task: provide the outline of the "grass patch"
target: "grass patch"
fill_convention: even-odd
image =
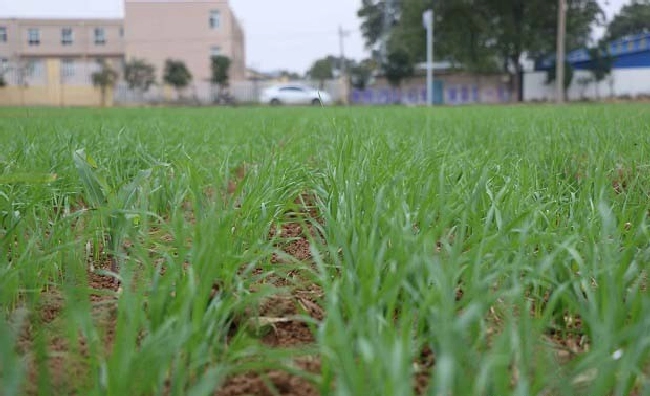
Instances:
[[[551,106],[437,108],[129,109],[0,109],[0,307],[0,385],[4,394],[268,395],[628,395],[649,393],[650,311],[647,282],[650,251],[648,219],[650,208],[650,111],[639,105],[583,105],[558,108]]]

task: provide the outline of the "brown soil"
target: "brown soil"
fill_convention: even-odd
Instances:
[[[316,386],[309,381],[296,375],[280,370],[270,370],[260,373],[254,373],[252,372],[234,376],[231,378],[216,392],[216,396],[238,396],[247,395],[270,396],[278,395],[293,396],[314,396],[320,394]],[[295,365],[302,370],[312,373],[316,373],[320,372],[320,361],[316,358],[303,358],[295,360]]]
[[[90,353],[86,339],[80,333],[73,345],[67,336],[66,329],[63,324],[66,301],[58,290],[48,290],[40,295],[40,302],[23,327],[18,339],[17,346],[18,351],[26,356],[27,368],[27,379],[24,391],[29,395],[38,394],[37,383],[41,369],[45,366],[52,381],[52,388],[59,394],[77,394],[80,378],[91,378],[90,368],[85,362]],[[112,349],[117,322],[117,302],[115,297],[104,292],[118,289],[112,278],[90,273],[88,275],[89,283],[93,291],[90,292],[91,314],[94,322],[102,338],[103,352],[107,357]],[[47,345],[45,360],[39,359],[36,352],[37,337],[44,337]]]
[[[315,340],[311,322],[323,320],[325,313],[319,303],[322,296],[322,289],[307,277],[299,267],[312,265],[309,237],[319,237],[318,233],[313,226],[307,224],[309,220],[315,219],[322,224],[314,205],[313,197],[304,193],[294,201],[295,209],[287,212],[277,227],[273,225],[268,236],[285,255],[274,254],[271,258],[271,264],[278,267],[274,275],[262,279],[259,283],[278,287],[278,292],[247,311],[248,315],[235,323],[236,327],[265,319],[271,322],[257,335],[260,342],[267,347],[284,349],[314,346]],[[74,346],[64,335],[64,330],[54,327],[38,330],[44,325],[56,326],[57,320],[61,318],[65,309],[65,300],[59,292],[53,291],[43,295],[36,316],[25,328],[18,345],[28,362],[28,379],[27,394],[37,394],[38,375],[44,364],[36,360],[34,339],[38,334],[47,336],[47,355],[45,364],[52,380],[53,389],[62,394],[74,394],[83,384],[79,378],[91,378],[89,365],[83,363],[89,352],[84,338],[80,334]],[[238,373],[228,378],[215,394],[219,396],[260,395],[316,395],[320,394],[315,384],[304,376],[296,374],[296,370],[318,377],[321,365],[319,356],[304,357],[304,352],[293,359],[293,369],[283,369],[276,365],[271,369]],[[117,312],[117,301],[120,285],[111,277],[88,271],[89,298],[93,308],[93,318],[100,332],[106,356],[110,355],[116,334]],[[235,193],[239,182],[245,178],[245,167],[238,167],[227,187],[227,194]],[[96,270],[110,270],[111,259],[101,251],[99,262],[92,262]],[[219,292],[220,286],[216,281],[212,290],[213,295]],[[193,222],[193,214],[186,213],[187,221]],[[207,198],[215,192],[206,192]],[[157,255],[152,251],[152,259]]]
[[[314,196],[302,194],[294,200],[295,210],[287,213],[277,226],[271,226],[268,236],[285,255],[275,254],[270,259],[272,265],[277,266],[275,274],[258,282],[277,287],[279,292],[247,311],[247,316],[235,323],[236,327],[265,318],[269,322],[258,336],[260,342],[268,348],[295,349],[313,347],[316,341],[313,331],[313,322],[322,321],[326,314],[320,303],[323,294],[322,290],[300,267],[310,267],[312,258],[310,240],[322,238],[317,228],[309,222],[324,223],[316,208]],[[293,359],[293,370],[276,365],[271,369],[244,372],[231,375],[220,388],[215,390],[216,396],[273,395],[320,395],[317,384],[305,377],[318,377],[321,370],[320,356],[305,357],[303,353]],[[80,335],[75,346],[67,338],[53,335],[48,337],[48,355],[46,363],[55,389],[74,393],[76,383],[71,383],[90,376],[88,364],[83,365],[83,357],[89,353],[85,340]],[[118,284],[110,277],[89,272],[87,276],[91,291],[89,295],[94,320],[100,330],[106,356],[110,355],[116,334]],[[31,319],[21,335],[18,347],[26,355],[29,368],[27,394],[37,394],[39,365],[34,356],[34,339],[42,326],[56,326],[57,319],[61,317],[65,306],[64,298],[56,290],[43,293],[35,318]],[[581,324],[577,317],[573,324],[574,334],[548,334],[549,340],[558,346],[558,357],[568,360],[588,348],[580,334]],[[434,353],[425,346],[414,363],[416,370],[413,387],[417,394],[426,393],[435,363]],[[231,194],[237,189],[237,183],[245,178],[244,167],[236,169],[234,181],[229,182],[227,192]],[[110,268],[110,259],[104,257],[101,263],[95,263],[98,268]],[[461,300],[463,296],[462,285],[457,285],[456,300]],[[215,282],[212,291],[213,295],[219,292],[220,284]],[[79,351],[80,357],[73,357],[71,350]],[[499,320],[493,312],[495,328]],[[296,375],[296,369],[304,375]]]
[[[313,204],[313,198],[307,194],[303,194],[294,201],[299,210],[286,213],[286,222],[278,227],[272,226],[269,232],[269,238],[278,242],[274,245],[288,256],[284,257],[274,254],[271,258],[271,263],[277,266],[286,266],[286,276],[275,276],[266,278],[262,282],[276,286],[287,291],[271,297],[262,302],[257,310],[257,316],[265,318],[272,318],[280,321],[271,325],[271,329],[260,339],[263,344],[272,348],[286,348],[308,346],[316,343],[310,324],[299,318],[307,316],[317,321],[323,320],[325,313],[319,303],[322,293],[320,287],[301,274],[292,261],[296,261],[309,265],[312,258],[309,237],[317,237],[318,233],[313,226],[301,224],[301,220],[313,219],[323,224]],[[284,395],[307,396],[320,394],[316,386],[310,381],[286,370],[275,369],[258,372],[247,372],[231,376],[215,394],[219,396],[268,395]],[[319,357],[305,358],[294,358],[294,365],[300,370],[318,375],[320,371],[320,361]],[[279,268],[279,273],[284,272]]]
[[[420,357],[416,363],[415,362],[416,371],[414,383],[414,387],[416,394],[421,395],[426,393],[430,380],[431,375],[431,371],[435,364],[435,357],[432,350],[428,347],[422,349]]]

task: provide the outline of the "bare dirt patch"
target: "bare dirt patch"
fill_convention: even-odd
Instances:
[[[65,323],[66,317],[67,298],[56,287],[41,292],[38,302],[30,312],[20,331],[16,348],[25,358],[27,366],[27,379],[24,390],[27,395],[38,394],[39,376],[47,375],[51,380],[51,390],[57,394],[78,394],[79,390],[88,385],[85,381],[93,377],[90,372],[91,368],[88,362],[90,353],[87,341],[81,333],[77,334],[72,341]],[[91,318],[101,338],[102,351],[107,357],[112,349],[117,325],[117,302],[115,294],[119,286],[112,277],[101,275],[89,269],[86,273],[89,288],[87,296],[91,305]],[[100,262],[94,263],[93,267],[102,268],[110,266],[110,258],[103,258]],[[39,345],[45,345],[44,349],[39,353]]]
[[[275,246],[287,256],[273,254],[270,261],[283,276],[273,275],[262,280],[263,283],[269,283],[279,288],[279,293],[264,300],[257,309],[258,317],[277,321],[268,326],[267,330],[260,340],[265,345],[270,348],[288,348],[313,345],[316,341],[309,321],[302,318],[311,318],[311,322],[323,320],[325,313],[319,302],[322,295],[322,289],[302,273],[295,263],[302,263],[307,266],[311,264],[312,256],[309,238],[319,236],[317,230],[309,223],[313,220],[323,224],[314,204],[313,196],[305,193],[293,200],[297,210],[286,213],[285,222],[278,226],[271,226],[268,237],[276,242]],[[268,395],[316,395],[321,394],[313,382],[286,370],[264,370],[248,372],[231,376],[215,394],[219,396]],[[318,375],[320,371],[320,359],[316,357],[307,359],[303,357],[294,359],[295,366],[302,371]]]
[[[270,349],[286,350],[309,348],[315,344],[314,326],[327,315],[320,304],[323,292],[308,273],[313,268],[310,239],[321,237],[313,222],[323,223],[314,204],[314,198],[309,194],[301,194],[283,217],[269,232],[268,237],[282,254],[274,254],[269,261],[274,268],[273,274],[255,283],[276,287],[278,292],[250,308],[241,323],[235,323],[236,327],[262,319],[268,321],[255,336],[261,344]],[[81,335],[70,337],[65,314],[68,302],[60,291],[53,289],[40,296],[42,303],[32,312],[21,333],[18,347],[28,363],[27,394],[38,394],[39,376],[48,375],[51,379],[52,391],[58,394],[75,394],[84,389],[92,378],[88,341]],[[319,356],[304,357],[304,350],[292,359],[292,370],[268,361],[268,369],[239,373],[230,377],[214,394],[225,396],[248,395],[319,395],[314,379],[319,377],[321,366]],[[96,251],[87,251],[86,278],[79,286],[85,290],[91,307],[92,318],[100,337],[104,357],[110,356],[117,334],[117,303],[121,285],[114,277],[102,272],[111,270],[112,259],[100,243]],[[236,169],[227,189],[228,194],[233,194],[246,175],[246,167],[242,166]],[[46,344],[44,353],[37,353],[37,337]],[[219,283],[215,282],[212,292],[213,296],[220,291]],[[153,246],[151,260],[158,256]],[[186,221],[193,222],[193,217],[188,215]],[[128,254],[129,246],[124,246],[124,252]]]
[[[428,388],[432,370],[435,364],[435,357],[432,350],[428,347],[424,347],[421,352],[419,359],[416,360],[415,366],[416,372],[414,382],[414,389],[417,395],[425,394]]]
[[[286,396],[315,396],[320,394],[316,386],[309,380],[282,370],[268,370],[268,371],[257,373],[252,372],[232,377],[214,394],[217,396],[236,396],[247,395],[274,396],[278,394]],[[319,373],[321,369],[320,359],[316,358],[303,358],[295,360],[295,364],[298,368],[306,372],[315,373]]]

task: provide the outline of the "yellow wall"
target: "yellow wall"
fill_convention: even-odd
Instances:
[[[99,88],[92,86],[70,85],[61,85],[61,97],[59,102],[61,106],[101,106],[101,92]],[[113,98],[112,89],[108,88],[107,87],[105,95],[105,106],[109,107],[113,106]]]
[[[57,59],[49,59],[46,61],[47,81],[45,85],[20,86],[10,86],[0,87],[0,106],[101,106],[102,104],[100,88],[89,85],[71,85],[61,84],[60,77],[60,61]],[[107,87],[105,97],[105,106],[113,106],[113,96],[112,89]]]

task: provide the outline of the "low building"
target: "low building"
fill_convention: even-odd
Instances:
[[[600,82],[594,82],[589,68],[591,60],[587,49],[580,49],[567,53],[567,60],[574,70],[573,78],[567,92],[568,100],[593,99],[603,97],[634,97],[650,96],[650,33],[644,33],[627,36],[610,42],[607,46],[609,53],[613,58],[612,73]],[[555,99],[555,85],[546,83],[548,70],[554,66],[555,56],[549,56],[536,63],[535,70],[524,74],[524,101],[550,101]]]
[[[457,105],[506,103],[510,101],[510,93],[506,75],[500,73],[484,74],[472,73],[457,69],[454,65],[448,62],[433,62],[432,67],[432,103],[438,105]],[[411,105],[426,105],[427,99],[426,63],[418,63],[415,68],[414,76],[403,80],[400,87],[394,87],[381,75],[375,76],[365,89],[352,88],[350,98],[351,104],[381,105],[397,103]]]

